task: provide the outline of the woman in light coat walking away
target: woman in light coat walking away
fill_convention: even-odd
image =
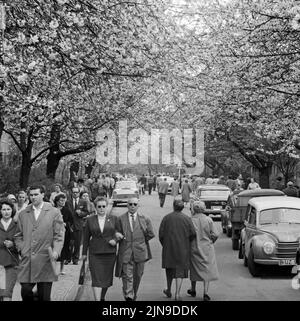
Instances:
[[[185,181],[183,185],[182,186],[182,200],[186,205],[190,200],[190,194],[192,191],[191,185],[189,184],[188,179],[185,179]]]
[[[177,179],[178,178],[174,178],[174,181],[172,183],[171,189],[172,187],[171,193],[174,198],[175,199],[179,194],[179,183]]]
[[[191,247],[190,272],[191,288],[186,292],[195,298],[196,294],[196,281],[204,281],[203,301],[210,301],[210,298],[208,294],[209,282],[218,279],[219,275],[216,260],[214,247],[213,243],[217,240],[219,234],[211,218],[205,214],[205,204],[201,201],[196,201],[193,206],[193,213],[192,220],[196,233],[196,239],[193,240]]]

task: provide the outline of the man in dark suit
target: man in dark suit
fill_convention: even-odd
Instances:
[[[168,192],[169,184],[167,181],[167,180],[166,176],[163,181],[160,181],[158,187],[158,191],[160,203],[160,207],[164,207],[163,206],[165,202],[165,199]]]
[[[131,301],[136,300],[139,286],[144,270],[144,266],[145,262],[152,258],[149,244],[149,240],[155,236],[152,227],[151,220],[138,212],[138,199],[135,197],[129,200],[127,205],[129,210],[118,218],[117,229],[125,238],[120,242],[117,260],[116,273],[116,277],[122,277],[123,287],[123,294],[126,301]]]
[[[67,206],[72,213],[73,219],[72,233],[72,237],[73,241],[71,245],[71,251],[73,264],[77,265],[79,260],[80,245],[81,245],[83,233],[84,219],[88,214],[88,210],[87,203],[79,197],[80,193],[78,186],[72,188],[71,198],[67,202]]]

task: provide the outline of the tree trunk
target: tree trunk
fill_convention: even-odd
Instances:
[[[47,156],[47,160],[46,173],[47,177],[54,180],[57,169],[58,168],[61,157],[59,154],[55,153],[51,150],[50,151]]]
[[[32,166],[31,157],[29,153],[24,152],[23,154],[22,152],[22,161],[20,173],[19,184],[21,189],[25,189],[28,187],[29,179],[30,174]]]
[[[0,142],[1,140],[4,127],[4,124],[2,120],[0,118]]]
[[[61,157],[60,152],[60,143],[59,145],[61,134],[60,130],[60,126],[58,123],[54,123],[51,128],[50,137],[50,138],[48,143],[50,147],[49,152],[47,156],[47,160],[46,173],[47,177],[54,180],[57,168],[58,168]]]
[[[270,176],[272,168],[272,164],[269,164],[263,167],[258,169],[259,171],[259,184],[261,188],[270,188],[270,184],[269,179],[270,181]]]

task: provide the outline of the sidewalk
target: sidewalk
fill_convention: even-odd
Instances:
[[[80,270],[82,262],[80,260],[78,265],[69,264],[65,265],[64,269],[66,273],[65,275],[59,275],[57,282],[53,282],[52,288],[51,299],[53,301],[74,301],[79,287],[78,282]],[[14,289],[12,301],[22,301],[21,296],[21,287],[19,283],[17,283]],[[59,266],[59,263],[56,264]]]

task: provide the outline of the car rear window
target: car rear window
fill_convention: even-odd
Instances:
[[[126,181],[121,181],[116,183],[116,188],[119,189],[134,189],[136,188],[136,184],[135,182],[131,182],[130,180],[130,182]]]
[[[230,192],[231,191],[223,190],[199,190],[198,195],[203,197],[204,196],[212,197],[214,196],[227,198],[229,196]]]
[[[284,208],[277,208],[275,209],[269,209],[261,211],[259,218],[259,224],[263,225],[266,224],[290,223],[300,224],[300,209]]]

